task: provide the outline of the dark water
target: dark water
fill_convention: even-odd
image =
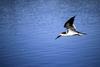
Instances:
[[[100,24],[100,0],[0,0],[0,67],[100,67],[100,28],[99,30]],[[67,19],[75,15],[77,15],[75,19],[75,23],[77,28],[79,31],[87,33],[88,34],[80,37],[79,36],[73,37],[64,37],[60,38],[57,40],[55,40],[56,36],[61,32],[65,30],[63,27],[64,24]]]

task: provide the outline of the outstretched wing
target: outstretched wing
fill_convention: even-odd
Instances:
[[[64,25],[64,28],[71,29],[69,30],[76,31],[76,28],[74,24],[74,20],[75,16],[71,17]]]

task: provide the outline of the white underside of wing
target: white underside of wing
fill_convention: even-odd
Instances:
[[[68,29],[67,35],[70,35],[68,36],[72,35],[71,36],[77,34],[79,34],[77,32],[70,29]],[[74,29],[76,29],[76,26],[73,24]]]
[[[74,25],[73,23],[73,27],[76,29],[75,23]]]

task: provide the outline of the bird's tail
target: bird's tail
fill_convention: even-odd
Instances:
[[[79,35],[88,35],[85,33],[79,32]]]

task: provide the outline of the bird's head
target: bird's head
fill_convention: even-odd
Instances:
[[[60,33],[56,38],[57,39],[61,37]]]
[[[57,39],[64,35],[65,33],[66,35],[66,32],[62,32],[55,38]]]

